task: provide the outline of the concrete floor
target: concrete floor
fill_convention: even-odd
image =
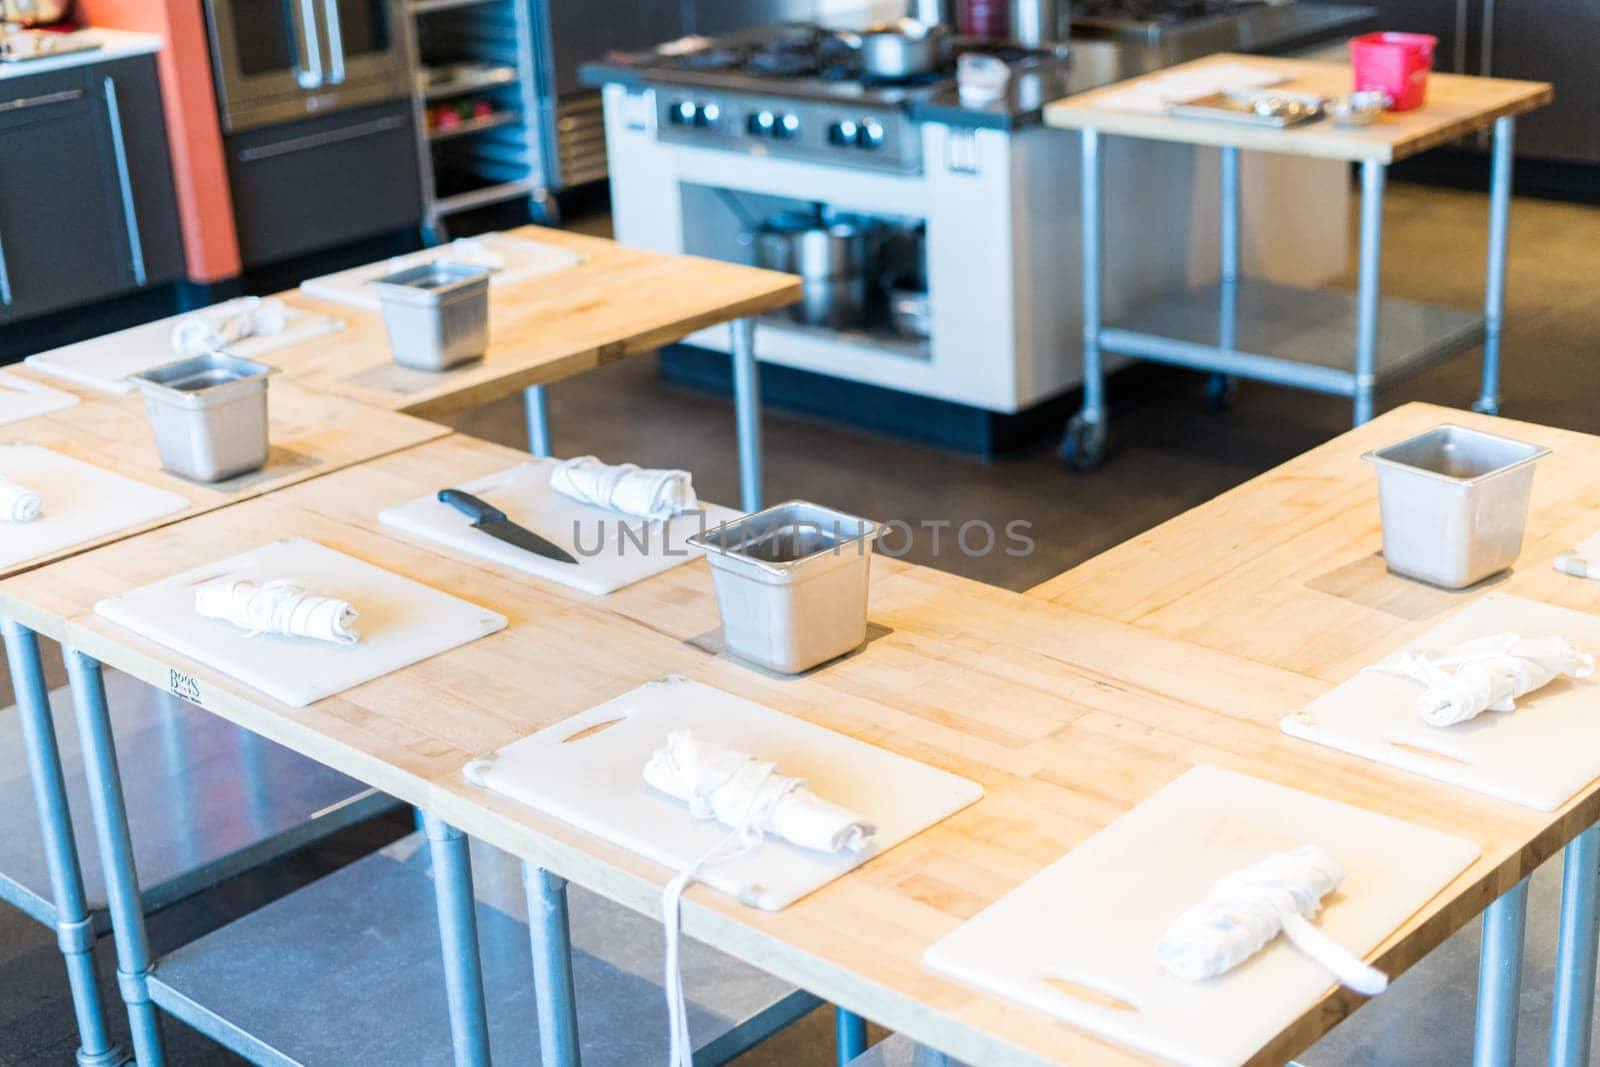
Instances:
[[[1350,422],[1348,402],[1244,383],[1232,412],[1219,416],[1205,410],[1200,376],[1139,367],[1112,380],[1112,458],[1103,471],[1085,478],[1063,472],[1048,443],[989,463],[780,413],[767,417],[767,499],[806,497],[880,518],[1031,523],[1035,550],[1021,559],[999,553],[975,559],[924,537],[913,547],[912,559],[1021,591],[1336,434]],[[1600,294],[1590,282],[1600,274],[1600,209],[1520,200],[1513,211],[1503,413],[1600,434],[1600,388],[1595,382],[1594,353],[1600,350]],[[648,359],[616,364],[550,390],[554,439],[561,454],[594,453],[692,469],[701,495],[721,501],[738,499],[731,410],[726,399],[664,387]],[[1477,934],[1474,924],[1302,1058],[1311,1065],[1454,1065],[1468,1062]],[[1468,307],[1481,299],[1485,198],[1396,184],[1389,191],[1384,293]],[[0,904],[0,1067],[70,1063],[74,1041],[70,1007],[52,933]],[[150,931],[157,951],[183,943],[404,833],[410,820],[388,819],[360,827],[291,860],[224,884],[153,918]],[[1543,1061],[1560,860],[1536,875],[1531,912],[1520,1064]],[[824,1010],[740,1061],[743,1067],[807,1067],[831,1062],[831,1020]],[[1476,353],[1436,366],[1382,395],[1380,408],[1417,398],[1465,406],[1477,393]],[[510,399],[459,418],[459,429],[509,445],[523,444],[520,401]],[[240,1062],[179,1024],[167,1023],[170,1063],[208,1065]],[[108,938],[102,944],[105,976],[115,971]]]

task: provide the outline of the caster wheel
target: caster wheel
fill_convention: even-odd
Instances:
[[[1061,459],[1071,470],[1081,473],[1086,473],[1097,469],[1105,459],[1106,431],[1104,423],[1087,421],[1082,415],[1075,415],[1069,422],[1064,434],[1060,450]]]
[[[1499,412],[1497,398],[1492,399],[1480,398],[1471,405],[1471,410],[1477,413],[1493,416],[1498,416]]]
[[[1207,408],[1214,412],[1221,413],[1232,409],[1238,390],[1238,379],[1231,375],[1213,374],[1208,377],[1205,391]]]

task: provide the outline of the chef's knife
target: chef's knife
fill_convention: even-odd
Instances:
[[[509,520],[505,514],[479,498],[459,489],[445,489],[438,492],[437,499],[461,512],[472,520],[473,527],[517,548],[561,562],[575,565],[579,562],[572,554],[553,542]]]

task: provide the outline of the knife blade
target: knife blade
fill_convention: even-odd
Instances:
[[[514,547],[560,562],[576,565],[578,561],[572,554],[557,544],[522,526],[510,521],[504,513],[476,496],[461,490],[452,488],[439,491],[436,498],[470,518],[473,527]]]

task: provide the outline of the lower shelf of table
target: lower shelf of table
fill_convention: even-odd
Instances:
[[[396,805],[390,797],[119,672],[106,671],[107,694],[145,907],[152,912],[238,873],[302,847]],[[12,813],[0,828],[0,896],[40,922],[54,924],[54,905],[16,707],[0,710],[0,811]],[[105,891],[69,691],[51,692],[51,703],[86,890],[99,929],[105,930]]]
[[[1216,352],[1223,322],[1223,287],[1221,281],[1158,298],[1115,320],[1101,332],[1104,350],[1205,370],[1219,369],[1244,376],[1347,395],[1354,390],[1357,302],[1354,292],[1296,287],[1253,279],[1242,279],[1235,284],[1233,352],[1261,367],[1223,367],[1225,357]],[[1479,313],[1387,298],[1379,303],[1376,384],[1391,382],[1482,340],[1484,319]],[[1179,342],[1177,347],[1160,344],[1163,339]]]
[[[256,1063],[271,1065],[393,1063],[449,1065],[452,1056],[429,848],[421,834],[414,834],[161,958],[151,981],[152,997],[162,1008]],[[569,891],[578,1018],[584,1067],[633,1067],[667,1060],[666,1008],[661,986],[662,932],[658,923],[572,886]],[[474,883],[494,1063],[536,1065],[539,1056],[529,935],[519,865],[504,853],[473,843]],[[816,998],[703,945],[687,941],[682,959],[697,1063],[722,1063],[818,1006]]]

